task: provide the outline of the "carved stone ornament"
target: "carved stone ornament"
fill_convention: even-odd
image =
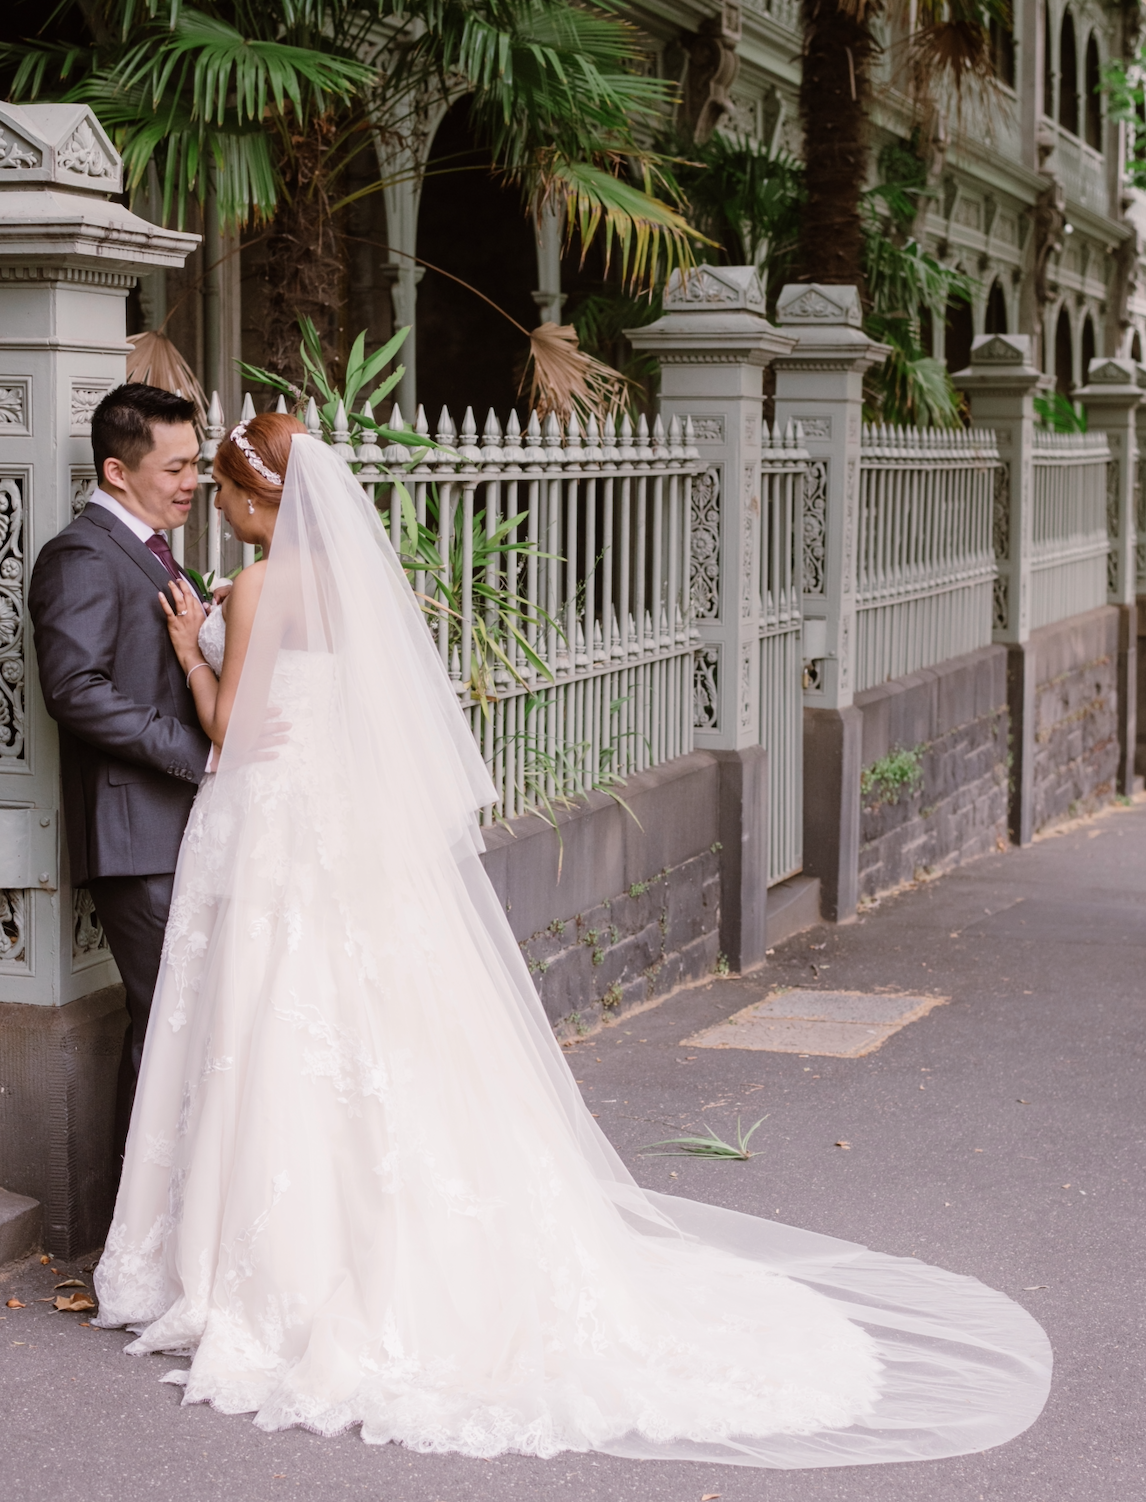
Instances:
[[[720,475],[715,466],[693,481],[691,503],[691,567],[690,590],[693,619],[699,621],[717,619],[720,613]]]
[[[89,121],[84,119],[59,150],[57,160],[62,169],[92,178],[107,179],[115,176],[115,167],[95,134]]]
[[[77,436],[89,434],[92,416],[99,403],[111,388],[110,381],[105,380],[100,382],[78,382],[72,385],[70,397],[70,427],[72,435]]]
[[[831,439],[832,433],[832,419],[829,414],[819,416],[802,416],[794,419],[800,426],[804,439],[816,441],[827,441]]]
[[[765,314],[765,294],[758,275],[752,267],[727,267],[703,266],[684,273],[678,268],[672,272],[664,297],[665,310],[743,310]]]
[[[1128,359],[1112,358],[1093,362],[1087,376],[1087,384],[1096,385],[1128,385],[1133,386],[1137,384],[1137,374],[1134,361]]]
[[[6,435],[27,434],[29,430],[29,393],[27,380],[6,377],[0,387],[0,434]]]
[[[751,729],[753,709],[752,676],[752,649],[750,644],[745,644],[742,649],[740,672],[740,727],[743,732]]]
[[[23,138],[10,127],[0,127],[0,172],[15,172],[39,167],[42,160],[42,153],[31,143]]]
[[[993,585],[993,626],[995,630],[1005,631],[1009,624],[1009,580],[1005,575],[996,576]]]
[[[88,889],[76,889],[73,894],[73,964],[104,957],[110,953],[110,947],[95,909],[95,903]]]
[[[972,366],[987,365],[1027,365],[1030,355],[1030,335],[1003,335],[995,334],[987,336],[980,336],[973,341],[971,360]]]
[[[804,472],[802,573],[804,594],[823,596],[825,590],[827,482],[827,460],[817,460],[808,465]]]
[[[791,284],[785,286],[779,298],[776,321],[780,326],[822,324],[861,327],[862,317],[858,289],[853,286],[835,286]]]
[[[692,415],[694,439],[698,442],[712,442],[723,443],[725,439],[725,423],[723,415]]]
[[[79,515],[85,508],[95,484],[95,469],[88,466],[74,466],[70,472],[70,513],[73,518]]]
[[[1008,464],[1002,462],[995,471],[993,502],[993,550],[998,561],[1006,561],[1010,555],[1010,514],[1011,506],[1010,483],[1010,469]]]
[[[27,927],[28,904],[26,891],[10,889],[0,889],[0,971],[27,971],[29,954]]]
[[[681,44],[689,59],[683,92],[683,117],[697,142],[703,143],[736,108],[730,91],[738,75],[739,63],[736,48],[741,32],[739,5],[725,0],[721,14],[704,18],[695,34],[682,36]]]
[[[1117,590],[1119,582],[1119,550],[1117,546],[1120,534],[1120,506],[1121,466],[1119,458],[1112,458],[1107,465],[1106,521],[1109,549],[1107,556],[1107,591],[1113,595]]]
[[[10,475],[0,479],[0,766],[13,760],[23,760],[25,755],[25,678],[24,617],[25,580],[23,480]]]
[[[0,183],[11,173],[20,175],[21,183],[52,183],[68,189],[113,194],[122,191],[122,163],[104,129],[88,105],[70,103],[19,105],[0,102]]]
[[[694,656],[694,728],[698,730],[719,731],[719,646],[713,645],[700,648]]]

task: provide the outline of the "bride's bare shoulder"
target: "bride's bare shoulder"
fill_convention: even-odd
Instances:
[[[227,598],[226,620],[229,629],[243,619],[250,621],[257,606],[265,578],[267,564],[266,560],[259,560],[239,573]]]

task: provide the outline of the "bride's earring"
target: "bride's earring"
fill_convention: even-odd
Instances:
[[[255,511],[254,503],[249,497],[246,503],[249,514],[253,516]]]

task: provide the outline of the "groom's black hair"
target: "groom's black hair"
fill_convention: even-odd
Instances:
[[[118,458],[129,470],[137,469],[145,455],[155,447],[154,426],[158,424],[175,425],[194,422],[196,412],[192,402],[167,390],[138,382],[117,386],[105,395],[94,411],[91,423],[91,437],[98,483],[104,480],[103,462],[110,457]]]

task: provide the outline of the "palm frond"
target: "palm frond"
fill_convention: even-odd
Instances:
[[[575,412],[583,421],[591,414],[599,419],[616,413],[624,407],[629,382],[619,372],[579,348],[576,327],[546,322],[530,332],[530,360],[526,373],[531,378],[530,405],[543,417],[553,412],[565,421]]]
[[[127,357],[126,378],[128,383],[137,382],[159,387],[182,395],[194,403],[200,429],[205,432],[207,421],[207,403],[204,393],[196,375],[173,342],[160,331],[148,331],[127,338],[132,350]]]
[[[589,161],[550,161],[545,168],[542,202],[548,199],[563,203],[569,235],[576,231],[582,244],[582,257],[599,230],[603,230],[606,271],[615,251],[619,253],[622,277],[629,285],[667,278],[675,267],[687,269],[695,264],[694,245],[706,242],[703,233],[692,226],[679,210]]]

